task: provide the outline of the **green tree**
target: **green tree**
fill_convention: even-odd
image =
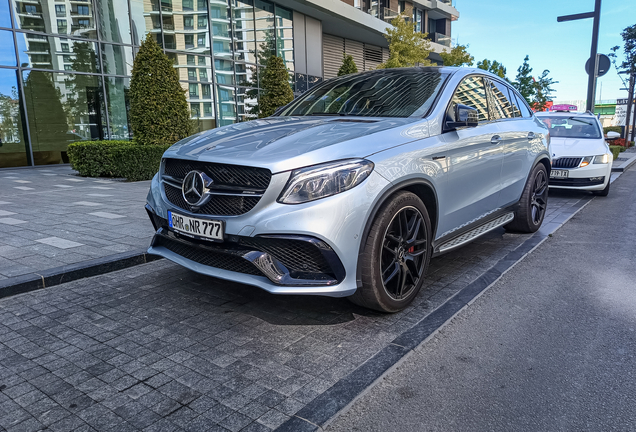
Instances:
[[[535,92],[534,80],[532,74],[532,69],[529,64],[529,57],[530,56],[526,55],[523,63],[517,70],[517,74],[515,80],[512,84],[527,101],[530,102]]]
[[[496,75],[506,80],[506,68],[502,64],[495,60],[491,61],[485,58],[484,60],[477,62],[477,68],[483,69]]]
[[[359,72],[353,58],[354,57],[343,52],[343,62],[336,76],[341,76],[355,73]]]
[[[282,58],[277,56],[272,55],[267,62],[266,66],[262,73],[261,82],[262,90],[258,104],[259,110],[258,117],[262,118],[270,116],[280,107],[286,105],[294,99],[293,92],[289,83],[289,73]]]
[[[540,76],[533,80],[534,92],[531,103],[532,108],[538,111],[544,111],[547,105],[547,102],[552,100],[552,94],[554,90],[551,86],[558,82],[548,77],[550,70],[544,70]]]
[[[250,120],[259,117],[260,110],[259,105],[259,101],[262,76],[264,72],[264,67],[271,56],[275,55],[276,50],[275,39],[275,34],[272,32],[266,32],[264,42],[259,45],[258,50],[256,54],[257,62],[262,67],[251,67],[252,75],[250,81],[241,84],[252,88],[246,91],[246,96],[257,102],[247,104],[245,109],[247,114],[245,117]]]
[[[65,151],[68,138],[67,133],[68,129],[67,117],[61,102],[61,94],[52,81],[50,72],[30,71],[25,83],[25,96],[30,135],[34,146],[34,151]]]
[[[415,23],[406,21],[407,15],[400,14],[391,21],[392,28],[387,28],[384,36],[387,40],[389,44],[389,57],[387,61],[379,65],[378,69],[406,67],[412,67],[418,64],[422,66],[429,66],[433,64],[428,58],[431,51],[430,43],[427,38],[427,33],[420,33],[415,31]]]
[[[468,45],[457,45],[449,51],[444,51],[439,54],[442,58],[444,66],[472,66],[474,62],[474,57],[467,52]]]
[[[192,130],[192,124],[184,90],[180,85],[178,75],[172,63],[149,33],[135,56],[130,87],[130,115],[135,141],[142,144],[171,144],[190,135]]]

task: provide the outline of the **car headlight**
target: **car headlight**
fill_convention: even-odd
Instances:
[[[604,154],[602,155],[598,155],[594,157],[594,164],[605,164],[609,163],[610,159],[610,155],[608,154]]]
[[[587,156],[589,157],[584,157],[582,161],[579,166],[579,167],[583,167],[587,166],[592,162],[593,156]]]
[[[334,195],[348,190],[363,182],[373,170],[374,164],[368,160],[354,159],[322,164],[294,170],[285,188],[278,198],[278,202],[288,204],[298,204],[312,201]]]

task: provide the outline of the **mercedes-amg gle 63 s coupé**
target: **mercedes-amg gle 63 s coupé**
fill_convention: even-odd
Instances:
[[[497,227],[528,233],[538,230],[545,215],[551,166],[548,130],[534,115],[521,95],[498,77],[476,68],[426,67],[379,70],[333,78],[313,87],[268,118],[235,124],[196,134],[173,145],[163,156],[159,172],[152,181],[146,208],[156,231],[149,251],[199,273],[255,286],[277,294],[302,294],[349,297],[354,303],[390,313],[404,309],[420,291],[430,258],[460,246]]]

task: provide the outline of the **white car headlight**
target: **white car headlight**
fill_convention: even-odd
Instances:
[[[602,155],[598,155],[594,157],[594,164],[605,164],[609,163],[611,154],[604,154]]]
[[[293,171],[287,185],[279,197],[277,202],[288,204],[297,204],[312,201],[334,195],[348,190],[363,182],[373,170],[374,164],[370,161],[359,159],[353,159],[311,166]]]

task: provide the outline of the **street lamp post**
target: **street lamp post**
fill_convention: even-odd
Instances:
[[[595,95],[595,88],[598,64],[597,53],[600,15],[601,0],[595,0],[595,7],[593,12],[583,13],[557,17],[557,22],[562,22],[582,19],[593,18],[593,24],[592,39],[590,55],[590,61],[594,63],[589,66],[593,66],[590,71],[588,81],[586,108],[587,111],[593,112]]]

